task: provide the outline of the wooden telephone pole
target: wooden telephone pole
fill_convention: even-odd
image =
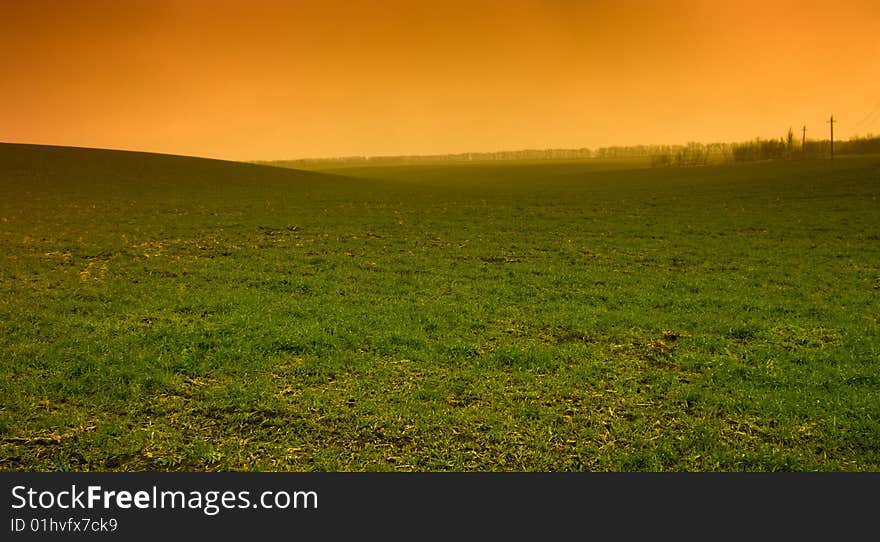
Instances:
[[[805,140],[806,126],[802,126],[802,155],[805,156]]]
[[[830,125],[830,157],[833,162],[834,156],[834,145],[833,132],[834,134],[833,128],[835,121],[832,114],[828,122]]]

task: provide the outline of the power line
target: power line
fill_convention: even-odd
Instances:
[[[880,101],[878,101],[872,111],[859,121],[855,123],[854,128],[856,128],[869,121],[873,119],[880,111]]]

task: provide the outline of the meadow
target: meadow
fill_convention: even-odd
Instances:
[[[640,162],[599,160],[340,167],[310,172],[249,164],[128,152],[0,144],[0,469],[8,471],[260,470],[271,471],[878,471],[880,465],[880,156],[657,169]]]

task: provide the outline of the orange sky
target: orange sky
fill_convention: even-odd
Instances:
[[[880,132],[880,4],[877,0],[721,1],[704,0],[610,1],[543,0],[345,1],[36,1],[0,5],[0,141],[129,149],[244,160],[360,155],[419,154],[563,147],[595,147],[619,144],[734,141],[777,136],[806,124],[808,137],[827,137],[827,117],[836,115],[835,137]]]

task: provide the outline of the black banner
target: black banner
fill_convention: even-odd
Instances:
[[[96,539],[157,540],[197,537],[204,540],[281,539],[338,539],[347,538],[418,539],[430,537],[540,539],[575,536],[582,539],[669,536],[693,538],[713,537],[721,534],[739,536],[827,536],[839,539],[875,533],[874,517],[880,474],[785,473],[773,474],[473,473],[1,473],[4,540]]]

